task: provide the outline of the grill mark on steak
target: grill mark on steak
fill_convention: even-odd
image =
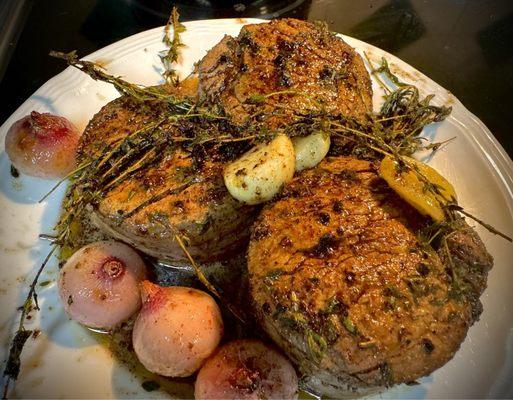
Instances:
[[[317,168],[301,172],[286,188],[281,198],[265,207],[253,228],[254,233],[265,225],[268,235],[251,240],[248,252],[248,267],[254,308],[260,325],[300,368],[309,386],[320,393],[336,397],[352,392],[367,393],[392,384],[412,381],[431,372],[451,359],[480,311],[479,296],[486,285],[486,274],[491,266],[491,259],[474,230],[459,230],[448,241],[454,252],[454,262],[466,271],[466,282],[471,289],[471,298],[456,299],[451,296],[452,282],[447,272],[444,258],[433,250],[429,251],[417,240],[416,232],[428,222],[393,192],[378,176],[374,166],[367,162],[350,158],[326,158]],[[313,222],[320,211],[330,215],[328,225]],[[321,357],[315,341],[316,336],[325,337],[326,344]],[[291,246],[280,246],[283,236],[290,239]],[[342,305],[340,309],[330,307],[334,299]],[[272,269],[273,279],[265,279]]]

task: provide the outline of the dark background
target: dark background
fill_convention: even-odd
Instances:
[[[396,55],[452,92],[475,114],[486,124],[512,157],[513,153],[512,119],[513,115],[513,0],[391,0],[375,1],[353,0],[234,0],[184,0],[180,1],[150,0],[0,0],[0,123],[4,121],[20,104],[48,79],[65,68],[62,63],[47,57],[50,50],[78,50],[78,54],[85,55],[122,38],[153,27],[164,25],[173,3],[179,6],[182,21],[197,19],[235,17],[259,17],[267,18],[288,16],[311,20],[326,20],[332,30],[352,36],[375,45]]]

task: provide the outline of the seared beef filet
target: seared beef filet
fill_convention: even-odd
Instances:
[[[371,109],[372,92],[369,76],[359,55],[343,41],[327,31],[310,23],[289,19],[272,21],[268,24],[248,25],[243,28],[238,38],[226,37],[206,55],[197,68],[199,82],[192,75],[178,87],[168,86],[177,96],[188,96],[193,102],[198,98],[206,104],[218,105],[238,124],[258,110],[272,115],[269,119],[260,122],[270,127],[288,122],[291,113],[321,108],[329,112],[347,115],[359,116]],[[142,168],[136,175],[109,189],[92,209],[92,220],[101,230],[130,244],[147,254],[172,261],[183,260],[184,256],[174,239],[174,235],[179,233],[188,239],[190,252],[198,261],[210,261],[222,258],[248,241],[250,225],[256,212],[255,208],[242,205],[230,196],[223,183],[222,172],[224,163],[211,154],[200,170],[195,172],[197,181],[181,193],[167,195],[131,216],[135,208],[164,192],[183,184],[183,173],[193,162],[189,154],[177,151],[162,159],[159,164]],[[89,123],[81,139],[80,153],[82,160],[94,155],[106,146],[113,146],[120,140],[164,118],[168,109],[164,104],[142,103],[125,96],[106,105]],[[246,103],[252,95],[269,96],[251,104]],[[268,95],[275,91],[284,92],[276,95]],[[294,95],[297,91],[307,96]],[[164,130],[173,127],[160,126]]]
[[[184,185],[190,178],[184,178],[184,172],[191,167],[193,160],[190,154],[178,149],[167,154],[155,165],[143,168],[136,174],[117,185],[112,186],[91,210],[91,221],[107,234],[119,239],[152,256],[169,261],[181,261],[186,259],[183,252],[174,239],[175,234],[180,234],[188,240],[190,254],[199,261],[211,261],[225,257],[247,243],[249,236],[249,225],[253,220],[257,209],[239,203],[230,196],[223,183],[222,170],[224,163],[213,155],[194,171],[193,182],[184,190],[178,193],[171,193],[172,189]],[[122,97],[107,104],[89,123],[81,139],[80,155],[82,159],[93,156],[106,145],[113,147],[119,140],[159,120],[166,112],[166,107],[148,103],[139,103],[127,97]],[[133,213],[135,208],[164,193],[161,198]],[[174,129],[162,125],[161,129]]]
[[[362,59],[349,45],[322,26],[294,19],[278,19],[268,23],[247,25],[243,27],[237,38],[227,36],[209,52],[198,65],[197,71],[200,79],[200,98],[222,106],[227,114],[237,123],[242,123],[251,115],[256,113],[267,114],[263,118],[270,127],[282,126],[292,121],[292,114],[321,109],[329,113],[347,116],[360,117],[372,110],[372,91],[370,78]]]
[[[482,309],[479,299],[493,262],[476,233],[463,222],[438,251],[419,239],[418,232],[430,222],[405,202],[379,177],[376,166],[369,162],[346,157],[325,158],[316,168],[300,172],[275,201],[265,206],[252,229],[247,258],[252,301],[259,324],[297,365],[307,386],[321,394],[337,397],[351,393],[369,393],[397,383],[414,381],[450,361]],[[321,26],[289,18],[243,27],[237,38],[227,36],[199,62],[192,76],[182,86],[166,88],[221,113],[229,128],[246,129],[252,120],[263,130],[287,127],[299,115],[317,111],[359,119],[372,110],[372,84],[360,56],[347,44]],[[258,208],[244,205],[229,195],[221,175],[227,159],[215,151],[200,157],[171,141],[154,150],[162,152],[156,163],[139,168],[137,172],[107,188],[89,205],[92,222],[104,232],[123,241],[148,254],[169,261],[187,260],[174,238],[177,233],[187,240],[189,252],[197,261],[208,262],[225,259],[245,246]],[[168,118],[169,106],[122,97],[106,105],[90,122],[81,139],[79,153],[80,161],[91,159],[106,148],[113,148],[124,138]],[[174,133],[178,126],[168,119],[158,129]]]
[[[442,257],[429,246],[420,242],[415,233],[428,222],[394,193],[378,175],[376,166],[366,161],[342,157],[326,158],[316,169],[303,171],[285,188],[282,198],[265,207],[252,229],[252,235],[247,257],[254,308],[261,326],[298,366],[310,388],[325,395],[336,397],[352,392],[367,393],[393,384],[412,381],[435,370],[452,358],[482,309],[478,298],[486,286],[486,276],[493,262],[477,235],[467,226],[447,239],[452,255],[449,261],[441,248]]]

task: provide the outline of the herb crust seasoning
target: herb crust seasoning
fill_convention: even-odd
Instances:
[[[249,228],[258,210],[240,203],[229,195],[222,181],[222,172],[225,165],[256,143],[269,140],[282,130],[288,136],[309,134],[312,127],[304,122],[305,115],[315,111],[319,124],[324,117],[344,115],[349,118],[362,118],[372,108],[372,93],[370,79],[361,58],[353,49],[323,26],[297,20],[287,19],[243,27],[238,38],[226,37],[199,62],[196,72],[179,84],[173,79],[167,85],[144,88],[110,76],[90,63],[79,61],[75,54],[54,54],[97,79],[112,83],[124,96],[109,103],[92,118],[80,140],[80,164],[87,165],[71,187],[58,228],[61,233],[79,213],[89,215],[92,223],[105,233],[128,243],[152,256],[171,261],[186,261],[182,250],[174,238],[176,234],[183,236],[192,257],[203,262],[218,260],[240,249],[249,240]],[[71,235],[65,235],[64,243],[73,241]],[[284,124],[298,120],[301,126]],[[176,18],[172,19],[173,26],[178,23]]]
[[[447,236],[451,261],[441,245],[439,254],[417,234],[432,224],[405,202],[380,178],[375,164],[349,157],[329,157],[314,169],[301,172],[286,188],[281,199],[265,207],[254,226],[248,253],[248,266],[254,309],[263,328],[299,367],[304,376],[306,386],[325,395],[336,397],[348,392],[368,393],[397,383],[410,382],[435,370],[451,359],[481,311],[479,296],[485,288],[487,273],[493,261],[474,231],[461,221],[462,228]]]
[[[75,53],[50,53],[97,80],[112,84],[122,96],[103,107],[89,123],[79,142],[79,167],[67,176],[70,184],[52,240],[54,246],[40,266],[25,301],[4,373],[7,378],[3,397],[19,374],[21,350],[32,332],[23,326],[29,312],[38,308],[36,286],[39,276],[58,247],[62,261],[87,242],[115,237],[158,259],[190,262],[201,281],[240,321],[242,317],[207,279],[196,262],[229,261],[232,254],[244,248],[259,208],[238,203],[227,191],[222,178],[224,166],[257,145],[282,135],[292,138],[320,132],[330,137],[332,156],[313,169],[302,171],[263,211],[254,225],[247,258],[254,309],[262,328],[300,368],[306,387],[335,398],[353,392],[364,393],[426,375],[450,360],[483,308],[479,300],[493,261],[475,232],[463,220],[466,215],[494,233],[512,240],[466,212],[453,199],[439,203],[444,217],[433,224],[400,198],[376,173],[384,156],[396,161],[404,173],[409,171],[406,157],[421,149],[436,151],[443,143],[424,143],[420,135],[424,126],[444,119],[452,109],[429,104],[433,96],[421,97],[416,87],[402,82],[391,73],[385,60],[372,72],[387,94],[379,112],[373,112],[371,81],[361,57],[341,39],[327,30],[325,25],[289,19],[244,26],[237,38],[227,36],[200,60],[193,74],[180,83],[173,67],[182,45],[179,34],[184,30],[174,9],[163,37],[170,51],[160,54],[165,70],[166,85],[145,87],[111,75],[94,63],[80,60]],[[441,189],[414,168],[409,168],[424,185],[420,188],[437,198]],[[384,74],[398,87],[392,91],[377,75]],[[63,180],[43,198],[48,197]]]
[[[464,211],[455,201],[439,203],[445,218],[433,224],[400,198],[378,175],[379,162],[386,156],[397,161],[403,172],[409,171],[406,157],[421,149],[436,151],[444,143],[425,143],[420,135],[424,126],[444,119],[452,109],[429,104],[433,96],[422,97],[415,86],[403,83],[391,73],[385,60],[372,72],[385,91],[385,100],[379,112],[373,112],[371,82],[360,56],[341,39],[329,32],[324,25],[288,19],[243,27],[238,37],[226,37],[199,62],[193,74],[180,83],[171,66],[178,56],[180,24],[175,10],[166,29],[164,42],[171,46],[168,54],[161,54],[166,70],[166,85],[145,87],[114,77],[94,63],[80,60],[75,53],[52,53],[95,79],[112,84],[122,96],[103,107],[90,121],[79,143],[79,167],[68,176],[70,182],[53,247],[60,246],[62,260],[93,237],[117,238],[152,256],[165,260],[190,262],[202,282],[236,317],[240,316],[207,280],[196,263],[224,260],[247,245],[250,228],[260,209],[237,202],[228,192],[222,179],[224,166],[257,145],[282,135],[292,138],[320,132],[330,136],[332,156],[312,170],[304,170],[265,208],[253,227],[248,259],[252,297],[260,325],[301,369],[306,387],[336,398],[352,391],[365,393],[428,374],[449,360],[462,342],[470,325],[481,315],[480,297],[493,261],[475,232],[465,224],[462,214],[474,219],[492,232],[512,240]],[[37,276],[28,295],[6,369],[9,379],[16,379],[19,369],[19,355],[27,334],[22,322],[36,297]],[[427,191],[436,197],[440,188],[413,168]],[[393,90],[385,86],[378,74],[387,75],[398,88]],[[51,252],[38,271],[44,269]]]
[[[163,260],[183,261],[187,258],[174,238],[177,233],[187,238],[188,250],[197,261],[212,261],[225,257],[239,249],[249,238],[249,223],[253,220],[256,209],[242,204],[231,197],[225,187],[222,179],[223,155],[216,149],[210,149],[207,154],[201,146],[188,151],[180,146],[181,140],[187,140],[202,130],[197,120],[194,124],[185,118],[178,121],[168,117],[169,109],[164,103],[138,102],[129,97],[124,96],[110,103],[94,116],[86,128],[80,143],[81,161],[95,160],[104,148],[114,149],[122,143],[121,153],[105,164],[113,171],[112,178],[100,187],[94,187],[94,181],[75,187],[81,192],[89,190],[88,185],[93,185],[93,190],[101,189],[101,195],[91,199],[87,206],[92,223],[108,234],[129,243],[145,253]],[[169,86],[164,87],[170,93],[177,92],[183,97],[195,89],[194,80],[185,80],[179,87]],[[122,166],[124,161],[127,166],[117,169],[116,163]],[[107,170],[103,175],[109,175]]]
[[[328,114],[359,118],[372,111],[372,91],[370,78],[362,59],[355,50],[328,30],[326,26],[293,19],[279,19],[263,24],[245,25],[237,38],[226,36],[220,43],[213,47],[199,65],[197,71],[200,79],[199,94],[211,103],[220,104],[235,123],[241,123],[256,114],[271,128],[282,127],[294,120],[293,115],[322,110]]]

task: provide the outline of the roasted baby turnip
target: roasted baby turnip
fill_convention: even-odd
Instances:
[[[205,363],[198,375],[195,385],[195,399],[296,399],[298,394],[298,380],[294,368],[288,360],[274,349],[258,340],[236,340],[221,347],[217,353]]]
[[[123,243],[112,241],[103,241],[89,244],[78,251],[70,257],[60,272],[59,285],[59,293],[63,306],[71,318],[89,327],[95,328],[110,329],[114,328],[138,311],[141,305],[139,284],[146,276],[146,267],[140,256],[131,248]]]
[[[65,118],[47,113],[39,113],[35,111],[17,121],[12,125],[7,133],[5,141],[5,149],[13,165],[24,174],[45,179],[53,179],[63,177],[73,170],[76,164],[76,151],[80,134],[76,127]]]
[[[219,308],[211,296],[204,292],[196,289],[185,287],[161,287],[148,281],[144,281],[141,288],[143,305],[135,323],[133,333],[133,347],[138,358],[149,371],[162,375],[172,377],[188,377],[201,367],[205,359],[211,355],[218,345],[223,333],[223,323]]]

